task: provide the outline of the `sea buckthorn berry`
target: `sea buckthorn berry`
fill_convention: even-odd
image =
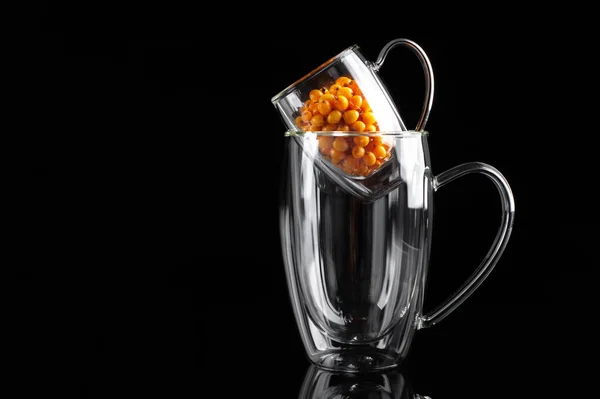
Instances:
[[[314,102],[317,102],[323,94],[321,90],[312,90],[309,94],[310,99]]]
[[[363,132],[365,129],[365,123],[361,121],[355,121],[351,126],[351,130],[354,131]]]
[[[357,169],[357,173],[362,176],[364,176],[368,174],[369,173],[369,169],[367,165],[364,164],[364,161],[361,161]]]
[[[319,113],[325,116],[326,116],[331,112],[332,108],[331,104],[328,101],[318,102],[318,109]]]
[[[352,156],[355,158],[363,158],[365,154],[365,152],[364,147],[360,146],[354,146],[352,150]]]
[[[373,153],[377,159],[382,159],[386,157],[387,153],[386,149],[381,145],[377,145],[373,150],[372,154]]]
[[[337,131],[346,132],[350,131],[350,130],[349,126],[348,126],[344,124],[340,124],[342,125],[338,125]]]
[[[377,131],[377,127],[376,129],[375,125],[366,125],[365,130],[365,132],[373,132]]]
[[[361,108],[363,112],[367,112],[372,111],[371,107],[368,101],[367,101],[364,97],[362,103]]]
[[[353,96],[353,90],[348,87],[343,87],[338,90],[337,94],[338,98],[339,96],[343,96],[347,98],[349,101]]]
[[[308,111],[304,111],[301,116],[302,121],[306,122],[310,122],[313,116],[312,112]]]
[[[349,77],[343,76],[337,79],[335,83],[341,86],[342,87],[348,86],[352,81]]]
[[[334,164],[338,164],[340,162],[344,159],[346,155],[345,152],[341,151],[339,151],[334,148],[333,150],[332,148],[330,155]]]
[[[346,141],[344,137],[336,137],[333,142],[333,148],[338,151],[344,152],[348,150],[349,146],[348,142]]]
[[[316,114],[311,118],[310,122],[313,127],[321,127],[325,125],[325,120],[324,116],[320,114]]]
[[[356,81],[355,80],[351,80],[353,81],[348,82],[347,87],[351,88],[355,94],[362,94],[360,89]]]
[[[328,124],[323,127],[323,131],[336,131],[337,129],[337,125],[335,124]]]
[[[352,165],[353,164],[347,163],[345,160],[341,165],[343,171],[349,174],[352,174],[354,169]]]
[[[301,127],[303,125],[303,121],[301,116],[298,116],[295,120],[295,124],[299,127]]]
[[[310,105],[309,110],[314,114],[312,115],[319,113],[319,112],[318,108],[319,104],[318,102]]]
[[[338,90],[341,88],[342,88],[342,86],[338,84],[333,84],[329,89],[329,93],[334,94],[332,95],[337,95]]]
[[[369,144],[370,140],[371,139],[367,136],[355,136],[353,139],[355,145],[357,146],[364,147]]]
[[[335,97],[333,94],[327,93],[322,96],[319,101],[321,102],[326,101],[330,102],[330,103],[332,106],[335,99]]]
[[[336,97],[333,103],[334,108],[340,111],[345,111],[347,110],[349,105],[349,101],[347,97],[343,96],[338,96],[340,97]]]
[[[374,152],[366,152],[363,158],[362,158],[365,165],[369,166],[373,166],[376,162],[377,161],[376,156],[372,153]]]
[[[346,124],[351,125],[358,120],[358,119],[360,115],[358,111],[356,110],[348,110],[344,112],[343,117],[343,118],[346,123]]]
[[[381,135],[378,135],[374,136],[372,141],[375,146],[382,145],[383,143],[383,139]]]
[[[332,148],[333,146],[334,137],[332,136],[319,136],[318,139],[318,145],[320,149],[323,149]]]
[[[343,169],[346,173],[351,174],[355,172],[358,168],[359,162],[361,162],[357,159],[351,156],[348,156],[344,159],[343,164]]]
[[[367,111],[362,114],[362,121],[367,125],[371,125],[375,123],[376,121],[376,119],[374,115],[371,111]]]
[[[331,111],[327,117],[327,122],[331,124],[337,124],[341,121],[342,117],[342,112],[336,109],[336,110]]]
[[[360,95],[353,95],[351,99],[349,101],[349,108],[353,110],[358,109],[360,109],[362,105],[363,99]]]

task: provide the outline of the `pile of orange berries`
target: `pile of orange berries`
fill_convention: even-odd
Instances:
[[[377,120],[369,104],[355,81],[344,76],[337,79],[331,86],[312,90],[309,94],[309,98],[299,110],[299,114],[295,121],[298,127],[304,131],[311,132],[349,132],[358,134],[351,136],[318,135],[319,149],[324,157],[348,174],[359,176],[367,176],[379,168],[390,156],[390,145],[382,140],[382,137],[375,134],[379,129]],[[366,132],[370,135],[360,135]]]

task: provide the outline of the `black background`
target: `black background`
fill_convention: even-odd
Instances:
[[[214,386],[221,392],[216,397],[240,397],[256,393],[261,397],[296,398],[308,366],[289,305],[279,242],[277,213],[284,126],[270,101],[280,90],[350,45],[358,44],[366,57],[374,61],[384,44],[400,36],[415,40],[429,56],[435,73],[436,95],[427,127],[434,175],[463,162],[477,161],[492,164],[504,174],[513,189],[516,204],[515,227],[506,251],[488,280],[459,308],[436,327],[418,332],[409,357],[400,369],[418,393],[436,398],[550,397],[589,392],[588,358],[593,362],[588,308],[594,292],[589,270],[595,266],[587,239],[595,207],[590,193],[589,136],[584,96],[590,88],[587,35],[514,26],[510,33],[482,30],[461,35],[388,28],[374,39],[349,29],[345,35],[321,35],[317,29],[294,33],[282,29],[261,35],[250,29],[236,35],[229,23],[204,35],[185,28],[197,24],[185,11],[145,14],[143,9],[116,13],[44,5],[35,11],[24,63],[29,115],[23,125],[30,138],[20,170],[26,171],[18,197],[22,211],[15,237],[27,243],[20,254],[16,283],[17,334],[24,367],[51,371],[57,362],[68,364],[67,391],[86,397],[104,397],[116,390],[137,396],[160,391],[171,396],[208,397],[207,388]],[[435,307],[469,276],[491,245],[499,222],[500,202],[494,186],[482,176],[468,175],[435,193],[435,223],[426,310]],[[419,119],[425,79],[419,62],[409,50],[394,49],[380,72],[409,127]]]

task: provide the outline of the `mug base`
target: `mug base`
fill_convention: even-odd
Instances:
[[[350,373],[379,372],[393,369],[399,366],[397,358],[385,353],[374,351],[363,352],[341,351],[334,351],[320,354],[311,360],[317,367],[328,371]]]

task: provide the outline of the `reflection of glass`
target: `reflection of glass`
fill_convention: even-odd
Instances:
[[[413,392],[408,380],[398,371],[383,373],[371,373],[361,374],[337,373],[324,370],[313,365],[308,368],[300,393],[299,399],[352,399],[356,398],[375,399],[429,399],[429,397],[419,395]]]

